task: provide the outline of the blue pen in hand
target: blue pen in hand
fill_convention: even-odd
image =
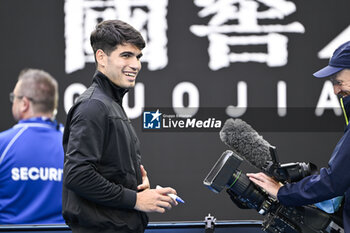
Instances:
[[[176,201],[180,203],[183,203],[184,205],[185,201],[178,196],[174,194],[169,193],[168,195],[167,193],[167,195]],[[158,186],[157,184],[156,189],[161,188],[162,188],[159,184]]]

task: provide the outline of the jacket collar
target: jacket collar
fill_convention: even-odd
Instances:
[[[33,117],[31,118],[19,120],[18,124],[19,123],[39,123],[52,124],[56,121],[54,121],[51,119],[47,117]]]
[[[128,92],[128,89],[125,89],[120,87],[116,85],[105,75],[99,71],[97,70],[94,75],[93,82],[98,84],[105,92],[105,93],[121,105],[122,103],[123,96]]]
[[[346,96],[348,97],[341,98],[341,103],[343,110],[344,116],[346,119],[347,124],[348,124],[350,115],[350,96]]]
[[[17,124],[13,126],[14,128],[23,127],[35,127],[50,128],[54,128],[57,130],[61,130],[59,131],[63,132],[63,125],[58,123],[56,122],[58,121],[45,117],[34,117],[32,118],[24,119],[20,120]]]

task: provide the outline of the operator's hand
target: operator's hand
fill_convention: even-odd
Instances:
[[[141,172],[142,178],[142,184],[141,184],[137,186],[137,190],[142,191],[140,190],[150,189],[150,183],[147,175],[147,171],[145,170],[143,165],[140,165]]]
[[[148,189],[137,193],[137,198],[136,203],[134,208],[137,210],[145,212],[154,212],[163,213],[167,210],[171,210],[172,206],[176,206],[178,203],[166,194],[175,194],[176,196],[176,191],[173,189],[169,187],[166,188]]]
[[[248,173],[246,174],[252,182],[253,182],[262,188],[266,191],[272,196],[276,198],[277,198],[277,195],[278,191],[283,185],[279,182],[273,179],[272,177],[268,176],[264,173],[260,172],[261,173]]]

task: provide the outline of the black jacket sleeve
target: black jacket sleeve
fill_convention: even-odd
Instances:
[[[81,103],[75,108],[69,125],[65,134],[69,137],[67,141],[65,158],[64,173],[64,177],[63,182],[66,187],[80,196],[98,204],[112,207],[125,208],[134,208],[136,201],[136,191],[126,188],[121,185],[109,181],[99,173],[97,167],[103,153],[104,146],[108,139],[108,115],[106,107],[103,103],[98,100],[90,99]]]

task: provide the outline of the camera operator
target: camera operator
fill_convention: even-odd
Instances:
[[[350,191],[350,134],[349,125],[347,125],[343,137],[340,139],[333,152],[327,168],[321,168],[319,174],[308,176],[298,182],[283,185],[276,181],[272,178],[263,173],[251,173],[247,174],[250,180],[264,189],[271,195],[277,198],[281,204],[288,206],[299,206],[316,203],[340,196],[345,196],[345,202],[343,208],[343,219],[345,232],[350,232],[350,195],[348,194]],[[350,41],[336,49],[327,66],[313,74],[317,78],[322,78],[329,77],[333,84],[335,94],[339,96],[347,124],[348,124],[348,116],[350,116]]]

